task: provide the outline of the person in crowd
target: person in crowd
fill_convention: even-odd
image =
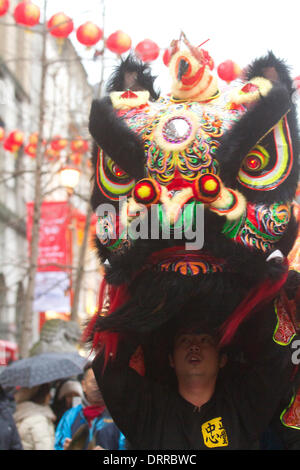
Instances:
[[[56,427],[65,412],[70,409],[73,405],[73,400],[76,396],[80,401],[83,397],[83,393],[82,386],[79,380],[72,378],[69,379],[61,380],[56,387],[55,393],[51,407],[56,417],[55,426]]]
[[[50,389],[51,391],[51,384],[47,383],[31,388],[23,388],[17,391],[15,395],[16,405],[16,410],[14,414],[14,417],[24,450],[53,450],[54,446],[54,426],[55,416],[49,405],[51,398]]]
[[[102,350],[93,361],[93,369],[101,392],[114,421],[134,449],[160,450],[235,449],[258,449],[260,437],[267,427],[279,404],[281,398],[287,391],[289,380],[294,369],[291,359],[292,351],[290,345],[283,346],[273,341],[273,334],[277,321],[276,315],[272,309],[267,310],[246,323],[241,329],[240,341],[244,348],[244,359],[233,366],[225,351],[220,349],[218,332],[211,327],[209,312],[206,320],[194,320],[200,316],[197,306],[186,306],[193,319],[188,325],[187,315],[182,315],[183,325],[176,325],[174,335],[169,331],[169,336],[172,340],[169,350],[169,365],[174,373],[175,385],[153,380],[146,376],[142,376],[129,366],[130,360],[139,343],[135,341],[124,341],[119,344],[117,353],[104,367],[105,356]]]
[[[107,410],[101,394],[97,385],[92,368],[92,363],[88,362],[85,367],[82,382],[82,387],[84,396],[81,404],[66,411],[57,426],[55,436],[55,450],[83,450],[98,449],[121,450],[125,449],[125,439],[116,426]]]
[[[23,450],[23,448],[19,434],[13,417],[14,406],[14,402],[0,385],[0,450]]]

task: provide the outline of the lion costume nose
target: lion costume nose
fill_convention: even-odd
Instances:
[[[155,204],[159,204],[163,206],[171,222],[175,223],[180,215],[180,212],[185,210],[185,205],[192,201],[204,204],[212,211],[221,216],[225,216],[229,220],[236,220],[240,218],[246,207],[246,200],[237,190],[233,190],[224,186],[221,180],[217,175],[210,173],[206,173],[199,176],[190,186],[174,188],[174,191],[172,195],[165,186],[161,186],[157,181],[151,178],[145,178],[139,181],[132,190],[132,198],[135,203],[144,205],[148,208]]]
[[[221,189],[221,182],[219,176],[208,173],[201,175],[195,180],[191,189],[195,199],[203,203],[209,204],[216,200],[219,196]],[[149,206],[158,202],[161,196],[162,188],[158,182],[150,178],[144,178],[137,183],[133,189],[132,196],[137,203]]]
[[[132,191],[132,196],[136,203],[141,204],[148,206],[155,204],[159,201],[161,194],[161,187],[159,183],[153,179],[149,178],[145,178],[136,183],[136,184]]]
[[[219,177],[213,174],[201,174],[194,182],[193,187],[193,191],[195,199],[201,202],[209,204],[216,200],[219,196],[221,189],[221,182]]]

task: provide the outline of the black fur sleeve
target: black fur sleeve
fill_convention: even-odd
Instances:
[[[104,151],[110,157],[126,172],[136,180],[143,178],[144,174],[144,151],[143,144],[139,137],[132,131],[128,127],[124,121],[118,117],[108,96],[100,100],[94,100],[91,107],[89,126],[90,133],[97,143]]]

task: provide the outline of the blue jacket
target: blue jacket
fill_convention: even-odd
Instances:
[[[125,438],[116,426],[106,409],[101,415],[93,420],[90,429],[90,436],[89,440],[91,441],[94,436],[97,445],[99,445],[105,449],[112,450],[125,450]],[[65,412],[58,424],[55,434],[55,441],[54,450],[63,450],[63,445],[66,438],[72,438],[72,437],[81,425],[87,423],[87,421],[83,414],[83,408],[81,404],[76,407],[72,408]]]

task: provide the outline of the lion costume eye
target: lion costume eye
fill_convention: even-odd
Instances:
[[[289,175],[291,171],[293,163],[293,150],[287,118],[285,115],[278,123],[261,141],[260,145],[256,145],[249,153],[246,157],[240,170],[238,176],[238,181],[245,187],[253,190],[266,191],[275,189],[285,181]],[[271,149],[269,153],[265,148]]]
[[[125,172],[109,157],[105,155],[103,151],[100,149],[98,150],[97,167],[97,183],[98,187],[103,195],[107,198],[112,201],[118,201],[120,197],[129,195],[131,191],[134,186],[134,180]]]
[[[124,179],[128,178],[128,174],[121,169],[112,159],[108,157],[106,163],[108,168],[111,172],[111,174],[117,178]]]
[[[245,159],[242,166],[245,172],[252,173],[254,174],[265,169],[268,164],[270,160],[270,156],[268,152],[263,146],[258,145],[252,150],[251,150]]]

